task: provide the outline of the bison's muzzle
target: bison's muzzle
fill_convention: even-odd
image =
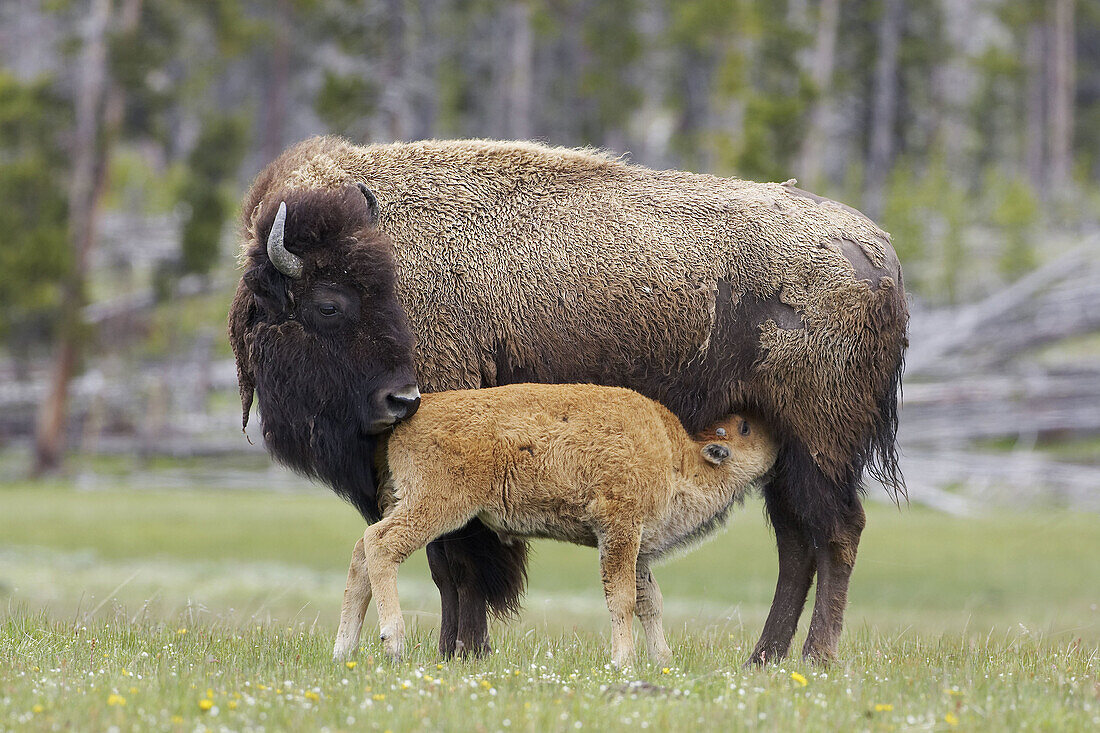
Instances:
[[[417,384],[410,384],[398,390],[387,393],[380,389],[378,393],[381,397],[381,404],[371,411],[375,417],[366,424],[367,433],[374,434],[382,432],[398,422],[412,417],[420,407],[421,397]]]

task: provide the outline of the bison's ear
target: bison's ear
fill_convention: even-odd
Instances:
[[[285,313],[289,304],[285,280],[273,266],[269,267],[265,265],[255,266],[246,271],[242,278],[242,283],[254,297],[256,303],[270,317],[278,317]]]
[[[368,211],[368,225],[372,227],[377,226],[379,218],[379,204],[375,195],[364,183],[358,182],[356,185],[365,198]]]
[[[240,395],[242,403],[242,428],[246,429],[254,394],[255,378],[251,363],[251,330],[257,314],[255,300],[252,293],[242,280],[238,287],[229,312],[228,323],[228,336],[235,356]]]
[[[705,460],[715,465],[719,465],[730,456],[730,451],[726,446],[716,443],[709,443],[702,448],[702,454]]]

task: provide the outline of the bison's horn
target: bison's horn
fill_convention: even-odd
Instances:
[[[278,270],[286,276],[296,279],[302,277],[303,267],[303,260],[287,250],[284,245],[285,224],[287,208],[285,202],[281,202],[273,223],[267,242],[267,251],[269,258]]]

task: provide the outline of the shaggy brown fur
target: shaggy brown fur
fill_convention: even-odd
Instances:
[[[778,447],[760,422],[730,415],[692,439],[669,410],[631,390],[590,385],[522,384],[474,391],[446,392],[426,396],[418,414],[397,426],[379,457],[380,473],[387,477],[380,493],[388,507],[385,518],[368,529],[354,550],[334,657],[342,660],[357,649],[363,617],[372,593],[378,602],[382,638],[388,655],[399,657],[403,647],[403,622],[396,593],[396,567],[413,552],[443,533],[462,527],[475,516],[505,537],[550,538],[599,548],[603,583],[612,623],[612,660],[621,667],[633,659],[631,624],[635,612],[643,623],[650,655],[663,663],[670,654],[662,629],[660,591],[648,567],[671,549],[694,545],[723,522],[730,507],[772,467]]]
[[[767,416],[782,441],[775,477],[765,489],[768,512],[777,534],[781,569],[771,616],[753,658],[758,661],[785,655],[815,570],[830,579],[817,597],[824,624],[812,625],[804,653],[825,660],[835,649],[850,571],[863,521],[859,501],[860,476],[867,465],[899,490],[895,449],[896,403],[907,318],[900,268],[886,234],[854,210],[783,184],[759,183],[672,171],[654,171],[594,153],[523,143],[440,141],[359,147],[335,138],[317,138],[292,147],[259,176],[245,203],[246,247],[258,248],[267,232],[256,221],[298,191],[340,191],[353,183],[364,183],[378,196],[380,228],[394,240],[397,294],[414,335],[416,372],[421,391],[476,388],[518,382],[592,382],[630,387],[666,405],[693,431],[739,409]],[[491,544],[492,534],[475,522],[461,540],[428,552],[445,598],[457,597],[448,580],[461,573],[464,543]],[[516,592],[522,587],[521,557],[497,543],[492,556],[507,559],[495,567],[478,565],[477,579],[513,577],[503,588]],[[453,633],[482,649],[484,620],[459,623],[445,602],[441,649],[453,650]],[[287,248],[299,252],[289,222]],[[248,359],[242,365],[242,394],[248,382]]]

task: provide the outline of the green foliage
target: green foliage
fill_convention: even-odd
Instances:
[[[959,285],[965,279],[966,251],[963,236],[964,228],[970,221],[972,202],[968,197],[966,188],[951,174],[942,153],[936,155],[924,169],[918,169],[908,157],[898,160],[888,176],[882,224],[892,234],[892,242],[901,260],[907,276],[907,285],[935,300],[955,303],[960,298]]]
[[[14,339],[20,349],[46,337],[55,323],[59,301],[59,283],[69,267],[68,214],[65,153],[59,142],[59,135],[69,119],[69,111],[54,93],[48,81],[25,84],[0,71],[0,265],[0,340]]]
[[[226,222],[235,206],[234,197],[226,186],[235,176],[244,154],[247,137],[247,123],[242,117],[231,115],[211,115],[204,123],[202,132],[188,159],[188,174],[179,197],[188,210],[183,228],[181,248],[183,272],[205,274],[217,262],[222,233]]]
[[[628,74],[623,73],[623,68],[630,68],[640,57],[642,48],[635,21],[638,5],[637,0],[604,0],[591,5],[584,17],[583,36],[588,59],[582,70],[579,88],[581,96],[591,101],[593,110],[582,128],[582,139],[590,143],[598,143],[607,131],[622,127],[641,101],[640,93]]]
[[[1035,240],[1037,236],[1035,227],[1039,218],[1039,201],[1032,187],[1019,176],[1006,176],[1000,171],[990,170],[987,175],[986,193],[992,204],[989,220],[999,231],[1004,245],[998,263],[1001,272],[1008,280],[1013,280],[1034,268],[1037,263]]]
[[[331,131],[354,140],[368,140],[371,132],[367,126],[369,118],[376,110],[380,94],[378,86],[372,79],[359,75],[342,75],[326,69],[323,82],[316,99],[315,106],[318,114]]]
[[[734,163],[737,174],[748,178],[768,180],[783,180],[791,177],[793,160],[799,151],[806,132],[808,116],[815,94],[811,81],[801,68],[796,55],[811,41],[808,34],[794,26],[787,17],[786,4],[764,0],[753,4],[753,8],[760,30],[760,36],[751,55],[752,63],[748,70],[750,91],[746,95],[741,150]]]

